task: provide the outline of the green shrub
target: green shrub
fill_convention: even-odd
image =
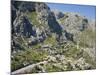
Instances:
[[[84,58],[85,58],[86,63],[90,64],[91,66],[92,64],[92,68],[96,68],[96,60],[93,60],[92,57],[90,57],[88,53],[84,52],[83,57]]]
[[[56,66],[53,66],[53,63],[48,63],[46,66],[46,71],[49,72],[57,72],[62,71],[62,69]]]
[[[27,15],[29,19],[33,26],[34,24],[36,27],[40,27],[41,25],[37,19],[37,13],[35,12],[29,12]]]
[[[96,35],[95,31],[94,31],[90,29],[86,29],[88,30],[83,31],[80,36],[79,39],[79,45],[82,47],[94,47],[95,45],[96,39]]]
[[[68,57],[78,58],[78,54],[82,51],[79,49],[78,50],[76,46],[69,46],[67,51],[65,52],[64,53],[65,56]]]
[[[53,45],[57,43],[56,38],[52,36],[47,38],[46,39],[44,42],[44,44],[52,44]]]
[[[21,68],[30,64],[35,63],[42,61],[46,58],[47,54],[48,53],[44,51],[30,50],[26,50],[28,51],[24,51],[20,53],[14,55],[13,59],[11,59],[11,65],[12,69],[11,67],[12,71],[13,71],[17,69]],[[24,63],[27,63],[25,66]]]

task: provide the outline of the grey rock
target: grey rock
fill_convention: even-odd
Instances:
[[[53,10],[52,12],[54,12],[56,19],[59,19],[64,17],[64,14],[61,12],[57,10]]]

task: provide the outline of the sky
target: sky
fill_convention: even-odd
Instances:
[[[58,10],[64,12],[71,12],[80,13],[81,15],[86,17],[90,19],[95,19],[96,17],[96,7],[95,6],[87,5],[80,5],[70,4],[66,4],[52,3],[47,3],[47,4],[50,8],[52,10]]]

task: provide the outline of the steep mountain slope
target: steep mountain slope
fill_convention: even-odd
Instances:
[[[12,48],[11,57],[11,70],[14,71],[23,67],[27,66],[31,64],[35,64],[44,61],[48,61],[48,63],[46,64],[40,64],[35,67],[29,71],[24,71],[27,73],[46,72],[61,71],[76,70],[95,69],[95,22],[91,21],[84,17],[83,17],[77,13],[65,13],[56,11],[51,11],[51,10],[47,5],[46,3],[32,2],[16,1],[12,1],[11,6],[12,18],[11,16],[12,22],[11,20],[12,32],[12,39],[11,44]]]

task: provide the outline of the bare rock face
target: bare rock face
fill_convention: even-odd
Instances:
[[[21,15],[21,16],[16,18],[14,22],[14,32],[17,32],[15,33],[19,35],[19,36],[23,35],[27,37],[30,37],[31,35],[35,36],[36,35],[36,31],[32,29],[32,26],[29,21],[26,17]]]
[[[57,10],[55,10],[51,12],[54,12],[56,19],[59,19],[64,17],[64,13],[61,12]]]
[[[56,20],[55,16],[53,12],[51,12],[50,8],[45,4],[39,3],[41,4],[36,4],[36,11],[38,15],[38,20],[42,23],[40,24],[45,24],[46,29],[51,32],[53,32],[59,35],[63,34],[62,33],[62,29],[58,22]]]
[[[62,27],[69,32],[74,33],[80,31],[82,31],[87,28],[88,23],[88,19],[87,19],[83,17],[78,14],[72,13],[65,13],[65,16],[61,19],[60,20],[61,24],[65,27]]]
[[[28,2],[20,1],[21,2],[17,1],[12,1],[12,6],[13,6],[17,9],[15,10],[19,10],[23,12],[29,11],[32,12],[30,11],[35,11],[35,3]]]
[[[64,30],[68,33],[73,35],[73,40],[76,41],[80,39],[78,39],[80,35],[80,34],[84,33],[86,31],[90,30],[94,32],[95,32],[95,21],[90,20],[87,18],[83,16],[82,16],[78,13],[73,13],[67,12],[69,13],[63,13],[65,14],[64,17],[63,17],[59,19],[58,20],[58,21],[62,28]]]
[[[12,17],[12,29],[13,37],[17,36],[18,37],[23,36],[21,37],[26,37],[32,39],[31,36],[35,38],[35,39],[33,42],[32,40],[28,42],[29,41],[25,41],[30,44],[27,45],[36,44],[40,42],[43,42],[46,38],[47,37],[51,35],[53,34],[51,33],[56,33],[58,35],[57,38],[60,39],[60,37],[62,34],[62,29],[58,22],[56,20],[54,13],[50,11],[50,8],[44,3],[38,3],[24,2],[14,1],[16,2],[12,2],[12,14],[13,12]],[[28,16],[29,16],[28,13],[32,13],[33,12],[37,14],[35,16],[37,17],[34,17],[38,23],[38,24],[37,24],[31,23],[31,22]],[[41,26],[39,27],[37,27],[37,25]],[[14,14],[14,18],[13,16]]]

